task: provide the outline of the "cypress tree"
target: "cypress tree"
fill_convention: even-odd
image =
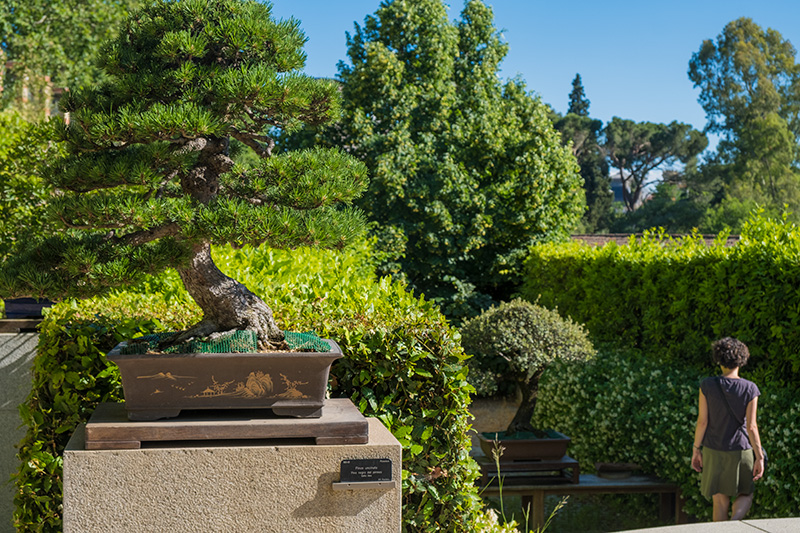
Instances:
[[[568,114],[574,114],[585,117],[589,116],[590,101],[586,97],[580,74],[577,73],[572,83],[572,90],[569,96]]]

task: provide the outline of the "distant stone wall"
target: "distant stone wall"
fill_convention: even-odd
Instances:
[[[609,234],[575,234],[571,236],[571,240],[579,241],[594,246],[602,246],[610,242],[615,242],[619,245],[627,244],[632,235],[639,239],[644,235],[640,233],[634,234],[623,233]],[[739,235],[729,235],[725,242],[725,246],[733,246],[739,242]],[[717,235],[702,234],[701,236],[705,243],[710,246],[716,241]],[[668,236],[674,239],[678,239],[687,236],[683,234],[668,234]]]
[[[18,468],[15,445],[22,439],[24,432],[18,412],[18,405],[22,403],[30,392],[31,384],[31,367],[38,341],[38,333],[32,332],[19,333],[20,329],[24,331],[32,328],[28,327],[20,328],[19,324],[26,321],[0,320],[0,533],[13,533],[15,529],[12,524],[14,487],[9,478]]]

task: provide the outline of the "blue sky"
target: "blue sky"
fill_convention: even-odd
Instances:
[[[682,121],[702,130],[706,123],[704,111],[697,102],[698,93],[687,76],[688,62],[705,39],[716,39],[726,23],[743,16],[749,17],[762,27],[777,30],[797,48],[800,44],[800,0],[673,0],[669,1],[587,0],[486,0],[494,10],[495,24],[511,48],[500,73],[504,79],[520,74],[530,89],[561,113],[565,113],[572,81],[576,73],[581,74],[587,97],[591,102],[590,115],[607,122],[614,116],[640,121],[663,122]],[[375,13],[381,0],[272,0],[276,18],[298,18],[309,40],[305,49],[308,56],[306,72],[316,76],[335,76],[337,62],[346,58],[345,32],[352,32],[355,22],[362,23],[366,15]],[[451,19],[457,18],[463,6],[463,0],[448,1]]]

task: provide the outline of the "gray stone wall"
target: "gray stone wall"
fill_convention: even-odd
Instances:
[[[24,435],[17,407],[26,399],[31,387],[31,368],[38,341],[38,333],[0,333],[0,533],[14,533],[12,522],[14,486],[9,477],[17,471],[16,446]]]

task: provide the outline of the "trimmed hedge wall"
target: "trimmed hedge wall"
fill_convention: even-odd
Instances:
[[[478,467],[469,457],[469,396],[463,352],[457,334],[432,304],[416,297],[387,279],[375,280],[366,248],[343,253],[303,250],[292,251],[215,249],[218,266],[264,297],[273,308],[283,330],[310,331],[337,340],[347,356],[332,365],[333,396],[349,396],[365,415],[378,417],[403,444],[403,482],[404,524],[407,531],[470,531],[487,518],[474,485]],[[75,426],[87,418],[98,402],[119,400],[120,392],[116,366],[107,364],[104,353],[120,340],[134,335],[180,328],[198,318],[199,311],[184,293],[176,274],[168,274],[142,285],[137,292],[122,292],[102,299],[59,304],[43,323],[38,356],[35,363],[35,387],[22,413],[30,429],[20,447],[21,470],[17,479],[16,524],[20,531],[60,531],[61,452]]]
[[[714,246],[706,246],[697,234],[675,241],[656,231],[622,246],[611,243],[601,247],[591,247],[577,243],[536,245],[527,261],[523,296],[585,324],[595,342],[606,342],[638,350],[663,363],[687,365],[707,373],[713,372],[709,348],[711,341],[724,336],[735,336],[748,345],[752,356],[748,368],[758,383],[796,388],[800,382],[800,228],[786,222],[753,217],[746,223],[737,246],[725,247],[723,238]]]
[[[577,243],[536,245],[526,264],[526,276],[522,292],[525,297],[585,324],[601,354],[585,365],[558,363],[544,372],[534,424],[559,430],[573,437],[569,452],[591,471],[595,462],[638,462],[646,471],[680,483],[688,512],[710,520],[711,506],[699,493],[699,476],[689,467],[700,379],[719,373],[710,356],[710,342],[724,336],[734,336],[748,344],[752,356],[742,375],[756,382],[763,393],[759,401],[759,429],[771,461],[765,479],[757,484],[754,517],[795,516],[800,505],[800,465],[795,461],[793,449],[800,438],[798,385],[800,376],[800,228],[786,222],[754,216],[744,225],[738,245],[726,248],[723,236],[710,247],[696,234],[676,240],[654,231],[623,246],[591,247]]]
[[[552,428],[571,436],[570,455],[580,461],[582,471],[593,471],[595,462],[637,462],[645,471],[679,483],[683,493],[686,511],[707,521],[711,520],[712,505],[700,493],[700,475],[692,470],[690,464],[700,380],[704,377],[699,371],[679,366],[670,366],[631,351],[621,352],[604,347],[595,359],[583,364],[558,362],[547,369],[542,378],[534,425]],[[800,467],[795,452],[800,436],[800,399],[793,391],[762,385],[758,418],[762,441],[769,454],[769,463],[764,479],[756,483],[755,502],[749,518],[796,516],[800,505]],[[751,378],[744,367],[743,377]]]

